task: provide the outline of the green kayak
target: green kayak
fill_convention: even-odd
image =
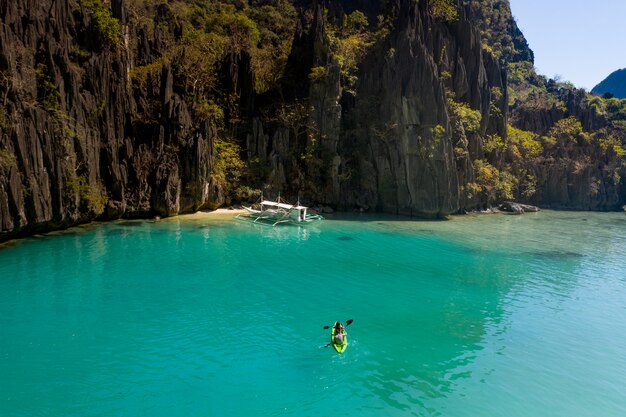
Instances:
[[[332,326],[331,331],[331,343],[333,347],[337,352],[342,353],[347,349],[348,344],[347,333],[344,338],[344,342],[341,344],[337,344],[336,345],[334,335],[335,337],[335,328],[338,322],[337,322]]]

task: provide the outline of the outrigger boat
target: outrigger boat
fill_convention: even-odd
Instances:
[[[274,226],[282,224],[305,224],[323,220],[322,215],[308,213],[308,207],[299,205],[293,205],[280,202],[280,195],[277,201],[264,200],[259,203],[259,209],[255,209],[251,207],[244,207],[248,213],[237,214],[236,218],[240,220]]]

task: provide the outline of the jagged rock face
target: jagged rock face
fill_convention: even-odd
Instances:
[[[225,54],[217,76],[223,95],[238,98],[234,106],[224,108],[224,127],[195,114],[177,68],[163,59],[169,38],[182,36],[182,29],[166,3],[157,6],[151,27],[127,19],[125,0],[104,1],[122,25],[123,39],[119,47],[110,47],[97,29],[89,10],[76,1],[0,0],[0,101],[0,239],[63,227],[98,218],[168,216],[205,207],[214,208],[228,202],[228,192],[215,174],[214,139],[223,134],[240,139],[245,161],[262,172],[261,185],[311,204],[317,203],[345,210],[361,209],[430,217],[440,216],[485,204],[464,188],[475,180],[472,161],[485,158],[482,140],[493,133],[506,140],[508,115],[506,70],[482,45],[471,2],[459,7],[459,18],[450,23],[434,17],[428,2],[408,0],[377,2],[350,0],[331,3],[327,15],[318,3],[296,2],[302,10],[281,89],[255,96],[251,57],[245,50]],[[614,207],[625,191],[608,180],[603,165],[574,166],[564,161],[543,160],[528,168],[539,178],[537,193],[531,203],[556,207],[602,209]],[[370,49],[357,68],[357,82],[347,87],[340,60],[331,47],[326,25],[329,18],[341,19],[355,9],[364,10],[373,24],[378,14],[392,9],[395,17],[386,37]],[[566,115],[563,108],[544,112],[513,112],[513,125],[543,133]],[[568,114],[578,116],[586,130],[602,127],[607,121],[575,95],[564,100]],[[465,103],[480,115],[479,126],[467,131],[450,103]],[[520,59],[533,57],[518,30],[511,39]],[[161,61],[157,70],[134,79],[137,69],[151,66]],[[322,77],[309,78],[313,68],[324,68]],[[626,174],[615,170],[614,177]]]
[[[512,14],[509,0],[460,0],[467,12],[472,16],[472,20],[480,29],[487,44],[496,49],[498,54],[500,54],[503,61],[511,62],[529,61],[534,64],[534,55]]]
[[[361,181],[360,186],[367,198],[366,204],[384,211],[406,214],[424,214],[434,216],[455,211],[459,209],[459,187],[453,154],[444,87],[438,76],[438,69],[435,61],[433,43],[442,39],[428,30],[433,26],[415,4],[403,1],[399,14],[398,30],[392,35],[391,43],[396,52],[382,59],[375,57],[364,65],[356,102],[358,131],[364,136],[353,138],[355,142],[366,140],[366,144],[358,161]]]
[[[528,201],[546,208],[585,210],[620,210],[626,201],[626,186],[622,180],[626,174],[626,168],[615,157],[608,156],[599,149],[589,144],[582,147],[578,146],[571,149],[564,147],[557,155],[530,160],[527,167],[538,180],[536,193]],[[597,108],[589,105],[585,98],[586,93],[581,89],[562,93],[553,93],[565,104],[561,108],[554,106],[550,108],[514,108],[511,115],[512,124],[520,129],[536,132],[546,136],[555,124],[566,117],[574,117],[579,121],[586,132],[593,132],[608,126],[606,116],[598,112]]]
[[[565,117],[565,112],[563,109],[553,106],[551,108],[539,111],[522,108],[514,112],[511,118],[512,124],[516,127],[526,131],[537,132],[545,135],[557,122]]]
[[[569,116],[574,116],[580,121],[584,130],[591,132],[602,128],[607,125],[606,117],[598,112],[596,108],[589,106],[585,100],[585,90],[576,90],[564,92],[550,91],[565,105],[559,108],[556,104],[549,108],[531,108],[524,106],[514,106],[511,113],[511,123],[516,127],[523,130],[535,132],[542,135],[547,134],[552,127],[559,121]]]
[[[160,31],[157,27],[150,38],[142,28],[124,25],[124,46],[108,49],[97,33],[87,10],[77,2],[59,1],[2,0],[0,4],[0,71],[2,81],[0,88],[3,110],[0,137],[0,150],[6,162],[0,170],[0,239],[67,226],[100,217],[167,215],[194,210],[205,205],[218,205],[221,197],[211,181],[212,160],[211,141],[216,129],[207,121],[192,121],[189,110],[181,95],[173,89],[171,70],[165,65],[160,79],[141,90],[130,85],[129,72],[138,61],[151,62],[159,53]],[[126,24],[124,0],[111,0],[111,8],[115,17]],[[146,120],[146,107],[160,106],[160,120]],[[158,101],[152,99],[150,89],[159,93]],[[132,38],[138,39],[136,50],[128,40]]]
[[[490,116],[491,88],[496,87],[506,91],[506,78],[495,61],[484,62],[481,50],[480,35],[463,13],[456,23],[434,22],[424,2],[397,1],[398,16],[388,40],[372,51],[360,66],[356,94],[347,94],[341,82],[339,66],[325,42],[324,23],[319,11],[309,34],[301,34],[296,46],[311,45],[314,51],[311,67],[323,66],[327,76],[310,83],[307,102],[312,107],[305,134],[298,135],[281,127],[274,131],[257,119],[247,137],[249,156],[269,161],[272,169],[271,182],[273,188],[289,189],[289,179],[296,179],[297,191],[305,191],[306,199],[346,209],[373,209],[385,212],[433,217],[445,215],[479,203],[467,199],[460,186],[474,178],[471,158],[482,157],[482,139],[486,133],[503,133],[506,129],[506,116],[496,120]],[[480,111],[482,122],[477,132],[467,133],[452,128],[447,101],[448,94]],[[301,170],[288,156],[291,150],[312,146],[311,138],[319,144],[317,160]],[[454,154],[454,147],[460,147],[467,151],[467,157],[459,159]],[[506,97],[495,105],[506,115]],[[449,86],[441,76],[443,70],[450,74]],[[335,9],[334,14],[343,14]]]
[[[540,180],[537,189],[537,193],[531,201],[546,208],[559,209],[568,209],[604,211],[609,210],[613,211],[620,210],[624,203],[623,197],[625,191],[624,186],[607,174],[606,169],[598,164],[582,164],[578,161],[567,158],[543,160],[532,167]],[[617,170],[620,176],[626,175],[626,169],[622,168]]]

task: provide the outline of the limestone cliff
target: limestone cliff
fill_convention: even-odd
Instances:
[[[343,17],[348,10],[335,6],[326,20],[319,6],[310,27],[302,30],[295,45],[310,45],[314,52],[308,71],[318,68],[321,75],[313,78],[307,73],[300,74],[300,79],[310,78],[304,97],[294,97],[288,106],[305,106],[310,109],[309,116],[301,125],[302,129],[287,128],[279,124],[273,128],[259,117],[254,120],[252,132],[246,137],[250,157],[258,157],[271,164],[270,185],[293,193],[302,192],[307,200],[332,205],[345,210],[368,209],[394,213],[435,217],[474,207],[481,202],[464,192],[464,185],[473,179],[472,159],[482,155],[482,139],[486,134],[506,131],[506,98],[492,98],[492,89],[506,90],[506,76],[491,55],[483,53],[479,33],[469,20],[467,10],[461,7],[457,20],[450,21],[434,18],[428,2],[398,1],[388,6],[389,33],[376,39],[375,45],[369,48],[353,78],[353,86],[342,71],[337,52],[329,44],[333,16]],[[463,103],[478,113],[480,125],[468,132],[452,111],[451,103]],[[496,118],[490,113],[494,107],[500,110]],[[372,26],[375,17],[369,15]]]
[[[223,52],[216,74],[222,99],[222,122],[211,116],[213,101],[204,99],[204,112],[198,111],[196,86],[185,82],[197,67],[183,65],[191,52],[182,42],[193,28],[182,24],[174,6],[163,3],[145,10],[123,0],[1,1],[0,12],[3,24],[0,39],[1,96],[3,100],[0,185],[0,222],[2,239],[67,226],[98,218],[167,215],[222,205],[232,193],[222,175],[216,175],[214,139],[219,135],[239,142],[251,186],[346,210],[361,209],[425,216],[441,216],[484,203],[465,188],[474,178],[473,160],[483,156],[482,140],[489,133],[506,134],[506,76],[496,60],[481,47],[481,39],[467,6],[460,6],[452,19],[436,14],[431,3],[408,0],[363,4],[351,1],[334,3],[326,14],[320,3],[299,2],[299,18],[286,69],[277,85],[263,94],[255,93],[255,75],[248,50],[239,48]],[[378,27],[378,38],[371,40],[348,75],[330,32],[342,27],[344,16],[358,9],[366,12],[368,28]],[[455,110],[459,106],[476,113],[478,124],[469,129]],[[172,45],[183,45],[176,53],[168,56]],[[310,78],[314,69],[322,69],[321,77]],[[120,39],[115,39],[115,24],[119,24]],[[505,93],[493,98],[494,88]]]
[[[211,183],[211,140],[216,130],[208,120],[192,119],[187,105],[173,86],[174,76],[169,65],[163,65],[156,80],[149,80],[143,88],[132,88],[129,75],[134,66],[158,58],[163,28],[158,25],[149,36],[143,28],[128,25],[124,0],[113,0],[105,7],[97,2],[2,0],[0,4],[0,60],[2,111],[0,147],[4,160],[0,174],[0,239],[67,226],[97,218],[109,219],[124,216],[170,215],[195,209],[219,200]],[[122,23],[122,46],[112,48],[95,23],[95,13],[103,10]],[[156,108],[156,112],[147,111],[148,107]]]
[[[619,111],[603,110],[582,94],[539,80],[549,99],[534,107],[535,97],[509,86],[522,85],[517,65],[532,64],[533,57],[504,0],[484,4],[478,1],[346,0],[329,2],[294,0],[192,2],[188,0],[154,1],[118,0],[0,0],[0,240],[99,219],[172,215],[250,199],[262,192],[346,210],[367,210],[432,217],[483,207],[510,195],[533,203],[568,208],[613,209],[625,200],[620,144],[609,134],[591,138],[601,145],[588,144],[586,132],[574,147],[567,140],[537,156],[520,160],[522,144],[510,142],[508,125],[549,136],[560,122],[574,116],[587,132],[618,127]]]

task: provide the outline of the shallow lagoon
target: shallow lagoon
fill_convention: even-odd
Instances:
[[[257,226],[225,218],[152,222],[120,222],[74,229],[68,233],[28,239],[0,251],[0,415],[7,416],[218,416],[327,416],[333,414],[368,416],[531,416],[535,417],[626,416],[626,215],[622,213],[541,212],[519,216],[499,215],[465,216],[443,222],[415,221],[385,216],[337,216],[307,228]],[[321,327],[350,318],[356,320],[348,329],[351,345],[343,356],[325,347],[329,335]]]

